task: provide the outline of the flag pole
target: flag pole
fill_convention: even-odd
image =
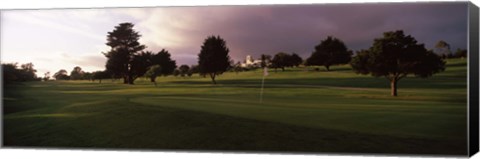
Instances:
[[[260,98],[260,103],[264,102],[263,101],[263,94],[264,84],[265,76],[263,76],[262,81],[261,89]]]
[[[260,96],[260,103],[264,102],[263,101],[263,95],[264,85],[265,77],[268,76],[268,71],[267,67],[264,67],[262,81]]]

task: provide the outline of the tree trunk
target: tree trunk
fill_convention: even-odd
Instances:
[[[286,68],[282,67],[282,72],[286,70],[284,69]]]
[[[327,71],[330,71],[329,67],[331,66],[327,65],[325,66]]]
[[[99,83],[101,83],[101,79],[99,79]]]
[[[393,80],[390,80],[391,90],[391,95],[393,96],[397,96],[397,82],[399,82],[395,79],[391,79]]]
[[[123,77],[124,81],[123,83],[126,84],[128,84],[128,80],[127,76],[125,76]]]
[[[213,84],[216,84],[215,77],[215,73],[210,73],[210,76],[212,80]]]
[[[129,76],[128,79],[128,84],[129,84],[133,85],[134,83],[133,82],[134,80],[132,76]]]

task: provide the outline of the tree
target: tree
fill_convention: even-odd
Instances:
[[[133,68],[135,68],[134,59],[139,52],[146,48],[146,47],[138,42],[141,35],[133,29],[134,24],[130,23],[120,23],[112,32],[108,32],[106,45],[110,46],[111,50],[107,53],[103,53],[108,59],[106,65],[106,69],[116,75],[123,77],[125,84],[134,84],[135,77],[141,76],[138,71]]]
[[[455,55],[454,56],[458,58],[466,58],[467,56],[467,50],[466,49],[462,49],[458,48],[455,52]]]
[[[20,72],[19,68],[18,70],[17,67],[17,63],[9,63],[7,64],[2,64],[3,77],[3,81],[6,83],[9,83],[14,81],[18,81],[20,77],[19,78]]]
[[[294,53],[293,52],[290,56],[290,61],[289,59],[290,64],[288,65],[298,67],[301,63],[302,65],[303,60],[298,54]]]
[[[199,69],[198,65],[192,65],[190,68],[189,72],[192,74],[199,73]]]
[[[173,72],[173,74],[176,78],[179,74],[180,76],[180,71],[177,69],[176,68]]]
[[[437,42],[435,46],[434,52],[438,54],[438,55],[442,55],[443,58],[445,58],[449,56],[452,56],[452,52],[450,50],[450,45],[446,42],[442,40],[441,40]]]
[[[267,67],[269,66],[271,61],[272,61],[271,58],[271,56],[269,55],[262,54],[260,59],[261,61],[261,66],[262,68]]]
[[[287,54],[282,52],[278,52],[280,53],[275,54],[271,62],[272,63],[271,66],[276,69],[275,70],[276,72],[277,68],[281,68],[283,72],[284,70],[285,72],[285,67],[287,67],[291,64],[289,60],[290,60],[290,55]]]
[[[315,65],[320,66],[324,66],[328,72],[329,71],[330,71],[329,67],[333,65],[346,64],[350,62],[352,54],[352,51],[349,51],[343,41],[340,40],[336,38],[329,36],[328,35],[327,39],[321,41],[320,45],[315,46],[315,50],[311,55],[306,61],[306,65],[311,66]]]
[[[45,73],[44,74],[43,80],[45,81],[48,81],[50,78],[50,72],[47,72]]]
[[[444,71],[445,67],[445,62],[437,55],[431,51],[426,50],[423,44],[418,44],[414,37],[404,35],[403,31],[399,30],[397,31],[385,32],[382,38],[375,39],[373,45],[367,50],[362,50],[357,52],[357,56],[354,57],[351,63],[352,68],[359,74],[370,74],[376,77],[384,77],[390,81],[391,91],[391,96],[397,96],[397,84],[399,80],[405,77],[409,74],[412,74],[418,77],[425,78],[429,77],[438,72]]]
[[[77,66],[71,71],[70,75],[70,79],[73,80],[78,80],[83,79],[83,75],[84,73],[80,67],[78,66]]]
[[[62,69],[60,70],[53,75],[53,77],[57,80],[68,80],[71,78],[68,76],[68,72],[64,69]]]
[[[172,74],[176,67],[176,61],[172,60],[171,57],[170,53],[167,50],[163,49],[161,51],[156,54],[152,55],[151,62],[152,65],[160,65],[161,69],[161,73],[160,75],[166,76]]]
[[[83,79],[90,80],[90,81],[93,80],[93,73],[89,72],[84,72],[83,77]]]
[[[183,77],[188,74],[188,72],[190,68],[188,65],[182,65],[179,67],[180,75]]]
[[[215,77],[221,74],[227,70],[231,64],[229,54],[229,50],[224,39],[219,36],[210,36],[203,42],[200,53],[198,55],[198,63],[199,69],[201,74],[207,74],[211,77],[213,84],[216,84]]]
[[[21,65],[20,76],[20,81],[32,81],[37,80],[37,78],[36,74],[37,70],[32,67],[34,67],[33,63],[26,63]]]
[[[154,66],[150,66],[148,70],[145,74],[146,77],[150,78],[150,81],[154,83],[155,86],[157,86],[156,79],[156,77],[160,75],[162,73],[161,70],[161,66],[159,65],[152,65]]]
[[[19,82],[41,80],[41,78],[37,78],[36,74],[36,70],[33,67],[35,66],[31,63],[21,64],[20,68],[17,67],[17,63],[9,63],[5,64],[2,64],[3,78],[6,84],[14,81]]]
[[[144,75],[148,70],[151,65],[152,67],[152,63],[151,61],[154,55],[152,52],[146,51],[148,52],[142,52],[133,56],[133,59],[131,63],[131,67],[130,70],[133,81],[134,80],[139,77]]]
[[[111,77],[110,75],[112,75],[107,71],[96,71],[92,73],[93,80],[92,81],[96,80],[95,79],[99,80],[99,83],[103,82],[102,81],[102,79],[107,79]]]

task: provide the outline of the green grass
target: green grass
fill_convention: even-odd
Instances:
[[[11,146],[100,148],[224,150],[257,151],[328,152],[443,154],[462,155],[466,154],[467,70],[465,59],[448,60],[446,71],[427,79],[408,77],[399,82],[399,97],[391,97],[387,79],[354,74],[348,65],[333,67],[331,72],[321,71],[306,71],[306,67],[288,69],[284,72],[270,70],[270,74],[265,80],[263,102],[259,103],[262,70],[237,73],[229,72],[219,76],[217,85],[212,85],[209,78],[196,77],[158,77],[158,88],[145,79],[137,79],[134,85],[123,85],[119,81],[103,80],[102,84],[85,81],[60,81],[24,83],[6,86],[4,93],[4,145]]]

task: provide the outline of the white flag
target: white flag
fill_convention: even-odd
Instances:
[[[266,76],[268,76],[268,68],[266,67],[264,67],[263,75]]]

